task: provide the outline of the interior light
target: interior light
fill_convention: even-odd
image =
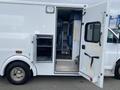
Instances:
[[[54,13],[55,11],[55,10],[54,6],[46,6],[46,12],[49,13]]]

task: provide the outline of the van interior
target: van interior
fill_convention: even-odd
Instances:
[[[59,72],[64,73],[62,72],[69,73],[78,72],[79,70],[79,62],[80,46],[80,37],[81,33],[80,35],[82,16],[82,10],[78,9],[61,8],[58,8],[57,11],[57,29],[56,34],[57,32],[56,41],[56,59],[55,68],[55,72]]]

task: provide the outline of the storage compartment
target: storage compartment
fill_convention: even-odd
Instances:
[[[56,64],[55,71],[58,72],[75,72],[79,71],[79,59],[78,55],[79,57],[80,43],[80,33],[81,25],[82,11],[79,9],[63,8],[58,8],[57,11],[57,33],[56,50]]]
[[[44,35],[37,35],[37,41],[36,39],[37,43],[37,61],[52,61],[52,53],[53,46],[52,42],[53,44],[53,40],[52,36]]]

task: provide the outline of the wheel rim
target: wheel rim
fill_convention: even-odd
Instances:
[[[10,73],[11,78],[15,81],[19,82],[23,80],[25,77],[25,72],[23,68],[19,67],[16,67],[12,69]]]

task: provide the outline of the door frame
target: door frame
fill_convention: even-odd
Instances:
[[[54,50],[54,55],[55,57],[54,57],[54,74],[58,73],[56,72],[56,61],[58,60],[56,59],[56,54],[58,54],[56,53],[56,42],[57,42],[57,19],[59,18],[57,16],[58,16],[58,8],[72,9],[72,10],[79,9],[75,7],[55,7],[55,18],[56,18],[56,21],[55,21],[55,39],[54,40],[55,40],[55,50]],[[80,45],[79,45],[79,59],[78,60],[79,60],[78,64],[79,63],[79,66],[78,66],[78,72],[76,73],[76,75],[72,72],[76,76],[77,75],[78,77],[79,67],[80,67],[81,45],[82,43],[81,43],[82,29],[84,24],[83,22],[83,12],[84,12],[84,8],[86,8],[86,5],[84,7],[81,7],[79,8],[82,11],[82,16],[81,16],[81,28],[80,28],[80,37],[79,38],[80,38],[80,40],[79,43]],[[71,75],[71,72],[70,73],[67,73],[68,75]],[[66,73],[62,73],[63,75],[66,74]],[[80,77],[80,74],[79,74]],[[59,73],[59,72],[58,72]],[[60,75],[61,75],[61,74]]]

